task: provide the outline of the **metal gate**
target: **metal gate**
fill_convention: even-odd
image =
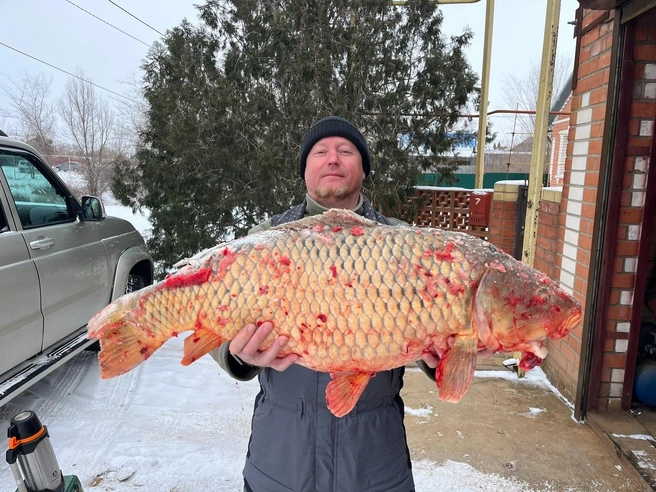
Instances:
[[[522,260],[523,243],[524,235],[525,221],[528,197],[528,185],[520,185],[518,188],[517,215],[516,230],[513,254],[514,258],[520,261]]]

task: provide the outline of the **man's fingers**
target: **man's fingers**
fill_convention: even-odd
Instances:
[[[271,322],[265,322],[254,331],[249,339],[242,349],[242,353],[249,356],[253,356],[257,354],[262,344],[272,330],[273,326]]]
[[[253,335],[257,328],[255,324],[249,324],[240,330],[231,341],[229,347],[230,352],[235,355],[240,354]]]
[[[296,354],[291,354],[283,358],[276,359],[271,363],[270,367],[278,371],[283,371],[287,369],[296,362],[300,357]]]
[[[238,332],[238,334],[231,340],[229,347],[230,352],[241,360],[251,365],[262,367],[271,367],[281,371],[286,369],[290,366],[298,359],[297,355],[292,354],[284,358],[277,357],[288,341],[288,337],[284,336],[279,336],[270,347],[263,351],[259,350],[266,337],[271,333],[273,326],[271,322],[266,322],[257,328],[253,323],[248,325]]]

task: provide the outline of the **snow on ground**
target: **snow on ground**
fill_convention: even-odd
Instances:
[[[78,475],[86,492],[115,491],[233,492],[242,490],[241,474],[248,441],[253,401],[258,389],[257,381],[237,382],[226,375],[210,357],[205,357],[186,368],[179,363],[182,353],[183,339],[172,339],[143,364],[125,375],[109,380],[100,380],[95,353],[85,352],[0,409],[0,428],[6,429],[10,418],[22,409],[33,409],[48,429],[63,475]],[[417,492],[432,492],[439,483],[441,491],[530,491],[528,484],[494,475],[481,473],[468,464],[452,461],[442,463],[415,461],[413,465]],[[12,478],[9,467],[0,465],[0,491],[11,491]]]

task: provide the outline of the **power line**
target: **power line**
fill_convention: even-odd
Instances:
[[[148,27],[162,36],[164,36],[164,34],[159,31],[148,24],[131,13],[119,5],[117,4],[112,0],[108,0],[109,2],[129,15],[140,22]]]
[[[74,6],[100,21],[119,31],[124,34],[148,47],[151,46],[147,43],[141,40],[124,31],[110,23],[90,12],[80,6],[76,4],[70,0],[65,0],[70,4]]]
[[[126,96],[113,91],[81,77],[42,60],[17,49],[4,43],[0,41],[0,45],[4,46],[16,52],[48,66],[66,74],[70,76],[78,79],[91,85],[127,100],[132,102],[136,102],[130,98]]]

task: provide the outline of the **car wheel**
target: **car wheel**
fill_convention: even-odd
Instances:
[[[145,287],[145,282],[143,278],[139,275],[130,274],[127,279],[125,289],[125,295],[139,290]]]

